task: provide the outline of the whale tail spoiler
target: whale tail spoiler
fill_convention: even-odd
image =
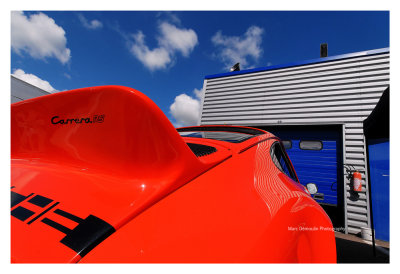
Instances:
[[[103,86],[73,90],[52,94],[23,101],[12,104],[11,111],[11,154],[13,158],[35,159],[124,174],[135,174],[135,177],[149,177],[149,169],[154,176],[166,173],[177,172],[190,165],[197,166],[201,164],[180,136],[172,124],[159,108],[146,96],[140,92],[131,88],[118,86]]]

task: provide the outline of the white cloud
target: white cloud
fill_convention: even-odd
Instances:
[[[153,70],[161,69],[165,68],[171,61],[171,57],[168,51],[164,48],[157,48],[150,50],[147,46],[144,41],[145,37],[143,33],[140,30],[138,33],[133,35],[134,42],[131,47],[131,51],[137,59],[143,63],[148,69]]]
[[[59,90],[54,89],[50,84],[49,82],[41,79],[35,75],[33,74],[29,74],[25,73],[22,69],[16,69],[12,75],[19,79],[24,81],[43,90],[50,92],[56,92]]]
[[[218,31],[211,39],[214,45],[219,48],[217,55],[226,66],[229,67],[233,66],[235,63],[239,62],[242,68],[248,66],[249,62],[249,57],[256,61],[261,57],[263,51],[261,47],[262,39],[262,35],[264,31],[262,28],[256,26],[252,26],[247,29],[243,36],[228,36],[222,35],[222,31]]]
[[[78,17],[81,22],[85,28],[92,30],[97,29],[99,29],[103,27],[103,23],[98,20],[94,20],[88,21],[82,14],[78,14]]]
[[[130,50],[135,57],[146,67],[152,71],[159,69],[164,69],[174,61],[177,52],[180,52],[184,57],[188,57],[198,43],[197,33],[191,29],[178,28],[176,26],[166,22],[159,23],[159,29],[160,35],[157,37],[158,47],[151,49],[145,44],[145,35],[140,31],[130,37],[134,38],[131,42]]]
[[[65,36],[65,32],[63,28],[57,25],[53,19],[42,13],[33,14],[28,17],[21,11],[13,11],[11,14],[11,42],[12,50],[19,54],[22,52],[26,52],[32,57],[38,59],[45,59],[49,57],[57,58],[60,62],[64,64],[68,62],[71,56],[70,53],[70,49],[66,47],[67,40]]]
[[[178,127],[183,126],[192,126],[197,125],[200,117],[201,111],[201,101],[203,94],[203,90],[194,89],[193,93],[195,94],[195,98],[192,97],[184,93],[179,95],[175,97],[174,103],[170,107],[170,112],[174,118],[178,122],[174,125]]]
[[[159,44],[164,47],[168,49],[172,52],[176,50],[181,52],[183,56],[187,57],[197,44],[198,42],[197,36],[195,32],[191,29],[180,29],[175,26],[165,22],[160,24],[160,30],[162,35],[159,39]]]
[[[195,88],[193,91],[193,92],[200,101],[202,100],[204,94],[204,90],[203,89],[199,89],[201,90]]]
[[[163,21],[168,21],[178,25],[182,24],[181,23],[181,21],[178,16],[174,13],[170,11],[162,11],[157,13],[156,17],[162,19],[160,18],[164,18]]]

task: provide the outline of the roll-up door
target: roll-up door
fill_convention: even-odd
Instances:
[[[342,193],[343,182],[343,177],[341,172],[342,158],[341,154],[342,148],[341,136],[342,138],[341,128],[337,126],[279,126],[275,127],[259,127],[265,129],[278,136],[282,140],[298,176],[301,184],[306,185],[309,183],[313,183],[317,185],[318,191],[313,197],[318,203],[336,206],[338,205],[338,193]]]

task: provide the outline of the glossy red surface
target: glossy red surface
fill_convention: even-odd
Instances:
[[[11,218],[11,255],[14,262],[222,262],[336,262],[335,240],[330,220],[321,207],[305,192],[303,187],[281,172],[272,162],[269,151],[271,144],[277,140],[273,135],[266,133],[240,143],[229,143],[215,140],[181,137],[159,108],[141,92],[125,87],[107,86],[74,90],[12,104],[12,143],[11,147],[12,191],[16,195],[38,195],[53,200],[42,208],[27,198],[10,209],[16,213]],[[78,245],[88,237],[87,230],[69,247],[65,236],[80,229],[85,221],[94,216],[116,232],[107,237],[102,234],[83,251],[76,251]],[[185,142],[215,146],[217,152],[201,157],[195,156]],[[22,215],[17,215],[19,206],[35,214],[23,220]],[[58,213],[62,211],[74,215],[72,219]],[[49,226],[48,219],[63,227]],[[52,124],[61,120],[65,122],[69,119],[68,124]]]

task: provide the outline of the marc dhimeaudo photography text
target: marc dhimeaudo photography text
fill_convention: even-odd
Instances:
[[[334,227],[316,226],[304,226],[298,225],[300,226],[288,226],[288,230],[291,231],[326,231],[341,232],[345,232],[345,228],[343,227]]]

